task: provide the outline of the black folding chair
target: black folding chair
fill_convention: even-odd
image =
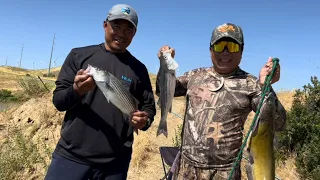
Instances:
[[[161,158],[164,171],[165,175],[164,177],[159,180],[171,180],[174,172],[176,168],[177,167],[173,167],[174,164],[176,164],[175,161],[178,161],[180,156],[179,147],[161,147],[159,148],[160,152]],[[171,167],[169,169],[168,172],[165,167],[165,163],[166,164]]]

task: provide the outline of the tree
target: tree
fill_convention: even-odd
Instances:
[[[299,172],[303,179],[319,179],[320,175],[320,83],[317,77],[311,77],[311,84],[309,83],[303,86],[303,90],[297,90],[294,97],[293,105],[288,113],[287,120],[287,127],[285,131],[279,133],[279,140],[280,148],[279,152],[278,157],[286,157],[290,153],[297,153],[296,161],[296,165]]]

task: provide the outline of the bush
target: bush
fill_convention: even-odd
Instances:
[[[42,75],[44,76],[42,77],[56,77],[56,75],[52,73],[51,72],[48,76],[48,73],[46,73]]]
[[[22,132],[16,128],[9,132],[11,133],[6,137],[6,141],[2,144],[0,144],[0,175],[1,179],[9,179],[13,180],[17,179],[24,179],[25,175],[23,174],[26,173],[31,174],[36,171],[37,166],[45,171],[47,170],[48,166],[46,159],[50,158],[50,154],[51,150],[45,145],[40,148],[43,148],[45,153],[41,153],[39,147],[27,138],[23,136]]]
[[[18,83],[25,93],[30,96],[37,96],[42,95],[48,92],[50,92],[50,88],[51,90],[53,86],[52,83],[43,83],[38,79],[34,77],[29,76],[31,77],[26,76],[26,77],[18,79]]]
[[[303,179],[316,179],[320,177],[320,83],[316,77],[311,77],[311,83],[313,84],[308,83],[308,85],[303,86],[303,90],[297,90],[294,96],[294,100],[291,109],[288,113],[287,120],[287,127],[285,131],[279,133],[279,141],[280,149],[278,152],[277,156],[279,160],[288,157],[289,153],[297,153],[296,161],[296,165],[299,172]]]
[[[23,68],[12,66],[7,66],[6,68],[11,70],[14,71],[26,71],[28,70]]]
[[[5,89],[1,89],[0,92],[0,101],[4,102],[13,101],[17,101],[18,99],[18,98],[14,96],[10,90]]]
[[[182,124],[180,125],[178,125],[177,130],[175,128],[175,135],[173,139],[173,146],[175,147],[179,147],[181,144],[181,136],[182,128]]]

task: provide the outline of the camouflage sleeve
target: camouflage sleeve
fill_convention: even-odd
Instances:
[[[260,115],[260,119],[267,120],[271,118],[275,119],[275,131],[280,131],[284,130],[286,123],[286,110],[278,99],[272,87],[271,88],[270,92],[265,95],[265,97],[264,101],[265,105],[261,108]],[[262,96],[262,91],[263,87],[261,86],[257,80],[252,80],[251,93],[250,92],[252,109],[255,113],[256,112],[261,98]]]
[[[185,73],[181,76],[177,77],[175,91],[174,97],[185,96],[187,92],[187,86],[189,81],[193,74],[194,75],[198,70],[199,69],[195,69],[190,71],[189,71]],[[157,75],[156,84],[156,93],[155,93],[159,98],[160,94],[160,87],[159,89],[160,83],[160,70]]]

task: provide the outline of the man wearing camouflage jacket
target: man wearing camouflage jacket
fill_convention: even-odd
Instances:
[[[242,56],[244,45],[243,33],[241,27],[230,23],[226,23],[215,28],[212,34],[210,45],[210,51],[213,67],[194,69],[177,78],[175,93],[175,97],[182,96],[186,96],[187,104],[182,133],[182,140],[180,164],[176,170],[173,179],[198,180],[224,180],[228,178],[234,163],[242,145],[243,133],[243,127],[248,115],[252,110],[256,112],[261,96],[264,82],[266,77],[271,71],[273,63],[271,57],[261,70],[258,78],[242,70],[239,66]],[[286,111],[278,100],[273,89],[265,98],[269,102],[267,107],[262,109],[260,113],[260,119],[275,119],[275,130],[279,131],[284,129],[286,121]],[[280,65],[278,65],[271,83],[277,82],[280,78]],[[233,175],[232,179],[241,179],[241,173],[239,165]],[[175,54],[174,49],[167,46],[162,46],[159,52],[158,57],[162,51],[171,49],[173,58]],[[158,73],[156,85],[156,93],[158,97],[160,93],[159,85],[160,78]]]

